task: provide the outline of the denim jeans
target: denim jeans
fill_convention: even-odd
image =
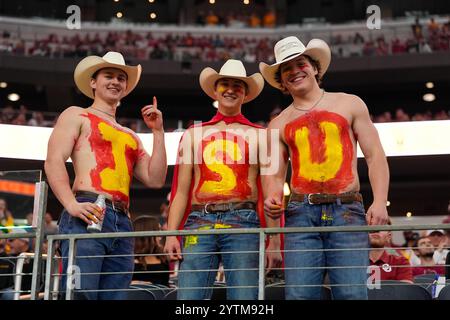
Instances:
[[[367,299],[367,268],[369,264],[369,250],[358,250],[369,247],[368,232],[327,232],[322,233],[313,231],[306,233],[287,233],[285,239],[285,259],[286,299],[321,299],[321,286],[324,282],[325,270],[327,270],[331,286],[333,299],[358,299],[363,300]],[[364,206],[359,202],[341,204],[339,200],[335,203],[319,205],[310,205],[306,199],[302,202],[290,202],[286,210],[285,227],[353,226],[362,226],[366,225]],[[298,252],[289,250],[303,250]],[[355,268],[347,268],[351,266]]]
[[[258,291],[259,239],[258,234],[221,234],[215,235],[184,236],[183,241],[183,259],[180,265],[178,299],[183,300],[192,300],[211,299],[212,289],[207,287],[212,287],[216,277],[220,259],[223,264],[227,289],[227,300],[256,300]],[[260,224],[258,214],[253,210],[234,210],[221,213],[204,213],[196,211],[190,214],[183,229],[190,230],[202,230],[226,228],[258,228]],[[232,288],[238,286],[249,286],[252,288]],[[240,269],[233,271],[228,271],[231,269]]]
[[[79,269],[81,276],[80,288],[74,289],[74,299],[102,300],[109,300],[122,299],[126,298],[127,291],[118,291],[115,289],[128,289],[131,282],[134,265],[134,259],[132,255],[134,251],[134,238],[111,238],[107,239],[98,239],[76,240],[76,255],[75,264]],[[128,232],[132,231],[132,225],[128,216],[120,211],[113,210],[108,204],[105,213],[102,232]],[[80,234],[87,233],[86,229],[87,224],[79,218],[73,217],[64,209],[59,225],[59,233],[64,234]],[[63,262],[63,273],[66,273],[68,261],[69,240],[63,240],[60,245]],[[82,258],[82,256],[98,256],[101,255],[131,255],[124,257],[114,257]],[[83,275],[83,273],[105,273],[108,272],[130,272],[125,274],[107,274]],[[64,295],[66,288],[66,276],[62,276],[61,290]],[[94,202],[89,199],[77,198],[78,202]],[[80,292],[77,290],[109,290],[107,291],[98,291]]]

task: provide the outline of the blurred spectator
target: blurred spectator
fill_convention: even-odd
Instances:
[[[3,227],[9,227],[14,226],[14,218],[12,214],[8,209],[6,200],[2,198],[0,198],[0,226]]]
[[[375,122],[381,123],[388,122],[392,122],[392,116],[390,112],[387,111],[376,117],[375,118]]]
[[[428,31],[432,34],[434,34],[438,32],[440,28],[440,25],[433,19],[435,18],[431,18],[428,24]]]
[[[11,291],[14,284],[14,280],[13,275],[15,266],[14,262],[10,259],[8,254],[6,252],[6,239],[0,239],[0,300],[7,300],[11,299],[12,294],[5,291]],[[5,292],[6,294],[2,293]]]
[[[435,249],[433,257],[434,262],[437,264],[441,264],[441,265],[445,264],[445,260],[448,252],[449,252],[448,247],[448,240],[445,234],[444,230],[428,230],[426,234],[426,235],[430,240]]]
[[[31,212],[32,213],[28,213],[26,216],[27,224],[28,226],[32,226],[33,222],[33,213]]]
[[[25,238],[16,238],[8,239],[9,253],[12,256],[17,256],[21,254],[21,253],[28,252],[30,248],[30,240],[28,237],[23,237]],[[16,228],[11,230],[10,234],[22,234],[25,236],[27,235],[27,233],[24,229],[20,228]]]
[[[372,248],[369,255],[371,265],[380,267],[381,280],[397,280],[412,283],[413,278],[412,273],[412,269],[408,260],[394,251],[389,252],[384,248],[389,245],[393,234],[389,231],[380,231],[378,232],[373,232],[369,234],[369,238],[371,247]]]
[[[432,49],[426,40],[422,39],[421,39],[419,43],[419,52],[422,53],[430,53],[434,51]]]
[[[133,273],[133,281],[143,281],[150,282],[154,284],[160,284],[168,286],[170,273],[168,257],[164,252],[160,237],[141,237],[135,239],[135,254],[140,255],[135,258],[135,272],[148,271],[152,273]],[[160,231],[161,229],[157,217],[147,216],[141,216],[134,220],[134,231]]]
[[[48,125],[48,123],[49,122],[45,121],[43,113],[38,111],[34,111],[33,113],[32,111],[32,116],[30,120],[28,121],[28,125],[33,126],[39,126],[44,127]]]
[[[46,235],[58,234],[58,228],[56,224],[53,220],[52,216],[48,211],[45,215],[44,220],[45,218],[44,231]]]
[[[413,36],[418,40],[423,38],[422,30],[422,26],[419,21],[419,18],[417,18],[416,17],[415,22],[411,27],[412,27]]]
[[[210,10],[207,16],[206,17],[205,22],[206,20],[206,25],[210,25],[208,26],[214,25],[218,25],[219,23],[219,18],[214,12]]]
[[[395,121],[403,122],[404,121],[410,121],[410,118],[408,114],[404,112],[405,111],[401,108],[398,108],[395,113]]]
[[[274,10],[270,10],[266,12],[263,17],[263,26],[266,28],[274,28],[276,25],[276,15]]]
[[[413,276],[424,274],[431,274],[444,275],[445,271],[443,265],[436,265],[436,264],[433,258],[435,250],[430,238],[426,237],[420,237],[417,243],[417,255],[420,260],[420,265],[416,266],[413,266]]]
[[[261,25],[261,20],[257,14],[256,13],[252,13],[249,18],[249,26],[253,28],[262,26]]]
[[[6,105],[1,111],[0,122],[6,124],[12,124],[13,120],[14,119],[16,115],[16,110],[10,105]]]

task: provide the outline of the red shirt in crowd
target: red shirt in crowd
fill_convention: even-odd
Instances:
[[[432,266],[415,266],[413,269],[413,275],[414,277],[419,275],[428,274],[445,275],[445,271],[444,266],[436,265]]]
[[[402,256],[397,256],[384,251],[383,253],[377,261],[370,260],[371,266],[377,265],[380,269],[381,280],[404,280],[413,281],[413,272],[410,264],[407,259]]]

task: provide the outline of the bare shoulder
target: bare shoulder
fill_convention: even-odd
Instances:
[[[60,114],[60,118],[62,116],[66,117],[78,115],[83,114],[87,114],[87,112],[85,108],[83,108],[76,106],[71,106],[67,108]]]
[[[288,107],[284,109],[278,116],[271,120],[268,126],[268,130],[269,128],[271,129],[276,128],[281,129],[287,123],[292,120],[291,117],[291,109],[292,108]]]
[[[64,127],[71,126],[76,126],[81,124],[83,118],[79,116],[83,115],[87,114],[87,113],[86,109],[76,106],[71,106],[67,108],[58,116],[58,118],[55,127],[63,125]]]

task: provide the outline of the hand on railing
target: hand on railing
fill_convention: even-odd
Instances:
[[[367,211],[366,220],[368,225],[386,225],[388,222],[388,213],[385,204],[378,204],[374,202],[369,208]]]
[[[168,253],[171,260],[181,260],[182,258],[180,244],[176,236],[167,236],[164,248],[164,252]]]
[[[266,274],[270,272],[272,268],[279,268],[282,264],[282,257],[280,249],[280,235],[272,235],[269,240],[269,244],[266,250]]]

